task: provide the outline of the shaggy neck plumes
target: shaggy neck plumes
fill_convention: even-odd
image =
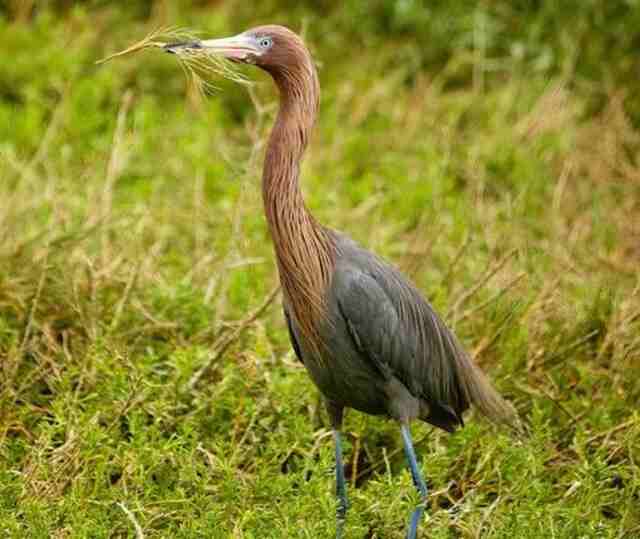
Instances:
[[[280,108],[276,122],[270,136],[266,153],[263,176],[263,196],[265,211],[275,248],[281,283],[287,306],[310,344],[320,345],[319,325],[324,309],[323,300],[333,265],[333,243],[329,234],[313,217],[306,208],[299,185],[300,163],[315,121],[319,97],[319,86],[315,70],[306,50],[301,50],[302,55],[295,69],[283,69],[271,72],[280,92]]]

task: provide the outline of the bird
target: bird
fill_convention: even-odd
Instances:
[[[266,25],[253,28],[232,37],[168,44],[164,50],[177,54],[183,49],[216,54],[235,62],[254,65],[269,73],[279,92],[279,109],[266,146],[262,179],[262,195],[267,224],[272,239],[283,296],[284,315],[293,349],[322,395],[331,424],[335,446],[336,516],[336,538],[342,538],[349,506],[342,455],[341,431],[345,409],[352,409],[372,415],[387,416],[399,423],[406,460],[421,501],[410,516],[406,538],[415,539],[428,496],[427,486],[419,467],[410,432],[410,423],[417,419],[449,432],[464,426],[463,413],[472,406],[493,422],[514,424],[517,417],[514,407],[500,395],[415,285],[392,265],[340,232],[320,224],[306,206],[299,183],[301,162],[319,112],[320,92],[319,78],[311,54],[300,36],[284,26]]]

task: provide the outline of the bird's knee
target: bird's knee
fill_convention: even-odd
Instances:
[[[408,423],[421,416],[421,405],[420,400],[413,396],[399,380],[395,378],[391,378],[386,385],[386,393],[388,401],[388,411],[390,416],[402,423]]]

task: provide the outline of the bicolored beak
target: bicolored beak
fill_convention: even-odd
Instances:
[[[188,53],[192,51],[210,52],[232,60],[241,61],[246,60],[250,55],[255,56],[260,56],[263,52],[259,47],[254,37],[244,34],[240,34],[229,38],[213,39],[189,42],[168,44],[163,47],[165,51],[175,54]]]

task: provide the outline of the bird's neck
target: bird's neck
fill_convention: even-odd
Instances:
[[[331,234],[316,221],[305,205],[299,183],[300,166],[317,114],[319,91],[315,70],[311,64],[299,74],[273,75],[280,92],[280,109],[267,146],[263,175],[263,198],[266,216],[274,244],[281,282],[286,301],[302,330],[312,341],[314,322],[321,314],[325,293],[333,267],[334,246]]]
[[[283,101],[268,142],[263,173],[263,199],[266,216],[277,253],[283,250],[294,252],[307,241],[314,231],[321,228],[306,207],[299,182],[300,168],[302,159],[313,124],[314,119],[309,117],[309,111],[305,110],[299,103]]]

